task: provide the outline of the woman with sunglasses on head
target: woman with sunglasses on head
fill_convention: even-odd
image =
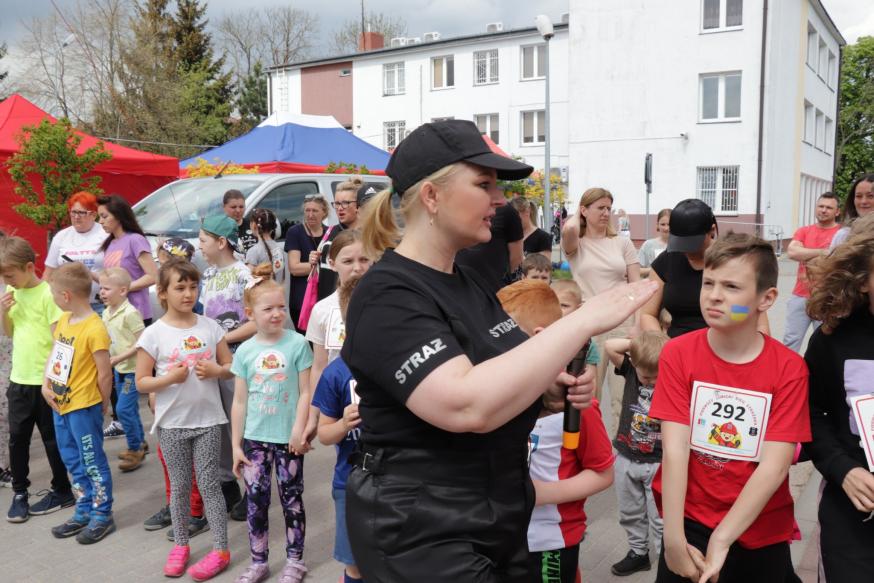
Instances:
[[[69,214],[72,225],[60,231],[52,238],[46,258],[43,279],[48,281],[53,271],[61,265],[72,261],[81,262],[92,272],[97,272],[95,261],[100,254],[100,248],[106,238],[106,233],[97,222],[97,198],[91,193],[83,191],[73,194],[68,201]],[[101,314],[104,307],[103,303],[97,299],[99,284],[95,281],[92,286],[91,305],[95,312]]]
[[[471,121],[451,120],[421,125],[396,147],[385,171],[394,185],[370,201],[361,226],[365,252],[378,261],[363,277],[348,308],[342,357],[357,381],[362,432],[360,449],[352,457],[346,492],[346,517],[352,550],[365,582],[382,583],[416,580],[493,583],[530,582],[526,534],[535,494],[527,468],[528,437],[542,408],[544,393],[561,408],[565,396],[580,409],[591,401],[593,374],[573,377],[562,371],[590,337],[616,326],[634,312],[655,290],[650,282],[623,285],[590,299],[583,307],[529,339],[501,307],[485,280],[475,271],[454,263],[457,251],[490,240],[490,222],[503,198],[496,179],[524,179],[533,169],[529,166],[493,153]],[[405,229],[400,233],[392,203],[398,195]]]
[[[321,194],[313,194],[304,196],[303,209],[303,222],[293,226],[286,235],[284,249],[287,254],[287,260],[290,276],[289,310],[293,322],[296,327],[300,318],[300,314],[306,290],[308,277],[312,269],[319,261],[318,247],[327,230],[324,223],[329,213],[328,202]],[[299,329],[299,332],[304,333],[306,329]]]

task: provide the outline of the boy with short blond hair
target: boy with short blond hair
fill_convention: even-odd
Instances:
[[[7,336],[12,338],[12,367],[8,392],[8,405],[10,464],[12,476],[13,500],[7,515],[8,522],[19,523],[28,520],[29,516],[47,514],[72,505],[75,501],[65,467],[58,449],[51,410],[40,394],[46,360],[52,347],[52,332],[62,312],[54,303],[49,285],[35,276],[36,254],[30,245],[19,237],[7,237],[0,240],[0,271],[6,284],[4,292],[0,296],[0,321]],[[29,479],[30,444],[34,426],[38,427],[52,473],[52,488],[44,498],[30,506],[28,493]]]
[[[545,582],[573,583],[579,579],[579,545],[586,531],[585,499],[608,488],[613,482],[613,452],[596,403],[580,412],[580,445],[574,450],[562,448],[563,414],[543,410],[529,438],[530,458],[530,473],[535,487],[536,499],[528,530],[530,573],[536,573]],[[527,334],[534,335],[562,317],[558,299],[554,291],[544,282],[533,280],[522,280],[500,290],[497,295],[505,310]],[[589,350],[586,366],[596,366],[597,351]]]
[[[559,300],[563,316],[567,315],[582,305],[582,292],[578,284],[571,279],[566,280],[555,280],[550,285]]]
[[[648,416],[658,373],[659,356],[668,339],[667,335],[661,332],[646,331],[633,339],[623,338],[608,339],[605,343],[605,353],[615,368],[616,374],[624,377],[625,383],[617,431],[613,444],[617,452],[615,467],[615,487],[618,503],[620,524],[626,532],[629,550],[625,557],[610,568],[614,575],[625,576],[652,568],[649,557],[650,535],[657,551],[660,547],[663,527],[652,491],[652,482],[661,462],[661,434],[660,423]]]
[[[808,370],[801,357],[772,338],[760,334],[756,328],[758,316],[772,306],[777,296],[777,260],[771,245],[756,237],[731,233],[716,240],[706,253],[699,307],[708,327],[672,339],[663,349],[650,416],[662,421],[663,462],[653,484],[656,500],[662,507],[664,538],[657,578],[658,583],[716,579],[726,582],[765,583],[790,580],[794,575],[788,547],[794,531],[793,503],[787,477],[797,444],[811,440],[808,404]]]
[[[532,279],[545,281],[548,285],[551,281],[552,264],[546,257],[538,253],[531,253],[522,262],[520,269],[522,273],[522,279]]]
[[[54,331],[55,342],[46,366],[42,395],[54,411],[54,424],[61,456],[72,477],[77,495],[76,510],[72,517],[51,531],[56,538],[75,537],[80,544],[95,544],[116,529],[112,514],[112,479],[108,462],[103,449],[103,415],[109,410],[112,379],[109,350],[110,338],[102,321],[90,306],[91,274],[81,262],[61,265],[52,275],[50,286],[54,300],[63,312]]]
[[[102,271],[99,276],[100,298],[107,305],[102,315],[102,320],[111,339],[110,352],[110,364],[113,368],[113,379],[117,397],[116,411],[127,441],[127,449],[119,454],[120,461],[119,469],[125,472],[136,470],[143,462],[148,449],[139,412],[139,395],[136,388],[135,375],[137,341],[145,327],[140,312],[128,301],[127,296],[131,281],[128,271],[118,266]]]

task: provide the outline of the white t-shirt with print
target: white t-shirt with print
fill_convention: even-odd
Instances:
[[[198,315],[194,326],[184,329],[169,326],[161,318],[144,330],[137,343],[137,347],[143,349],[155,359],[156,377],[164,376],[170,367],[180,362],[185,362],[190,371],[185,380],[156,393],[155,419],[151,432],[155,432],[156,428],[202,428],[228,423],[220,397],[218,380],[214,378],[199,380],[193,368],[199,360],[215,360],[217,344],[225,337],[225,330],[212,319]]]
[[[91,272],[100,268],[99,256],[103,255],[99,249],[108,236],[100,224],[95,223],[87,233],[79,233],[72,225],[58,232],[53,238],[46,256],[45,265],[54,269],[69,261],[60,256],[64,255],[74,262],[79,262],[85,265]],[[95,281],[92,285],[91,302],[99,291],[99,286]]]

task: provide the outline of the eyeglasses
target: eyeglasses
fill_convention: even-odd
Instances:
[[[70,214],[71,216],[81,218],[89,215],[93,212],[92,211],[84,210],[70,210]]]
[[[336,201],[332,203],[333,208],[338,209],[342,208],[345,209],[349,207],[349,206],[353,204],[357,204],[357,202],[355,201]]]

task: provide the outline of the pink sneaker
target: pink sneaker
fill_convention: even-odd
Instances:
[[[165,576],[176,578],[181,577],[185,572],[186,567],[190,557],[190,546],[183,546],[175,545],[169,554],[163,570]]]
[[[259,583],[265,580],[269,577],[269,569],[267,563],[252,563],[243,573],[239,575],[235,581],[235,583]]]
[[[188,569],[187,573],[196,581],[200,582],[208,580],[217,575],[226,569],[230,562],[230,555],[229,551],[219,551],[213,550]]]
[[[279,583],[301,583],[307,571],[307,568],[302,560],[294,559],[288,559],[286,564],[280,574]]]

